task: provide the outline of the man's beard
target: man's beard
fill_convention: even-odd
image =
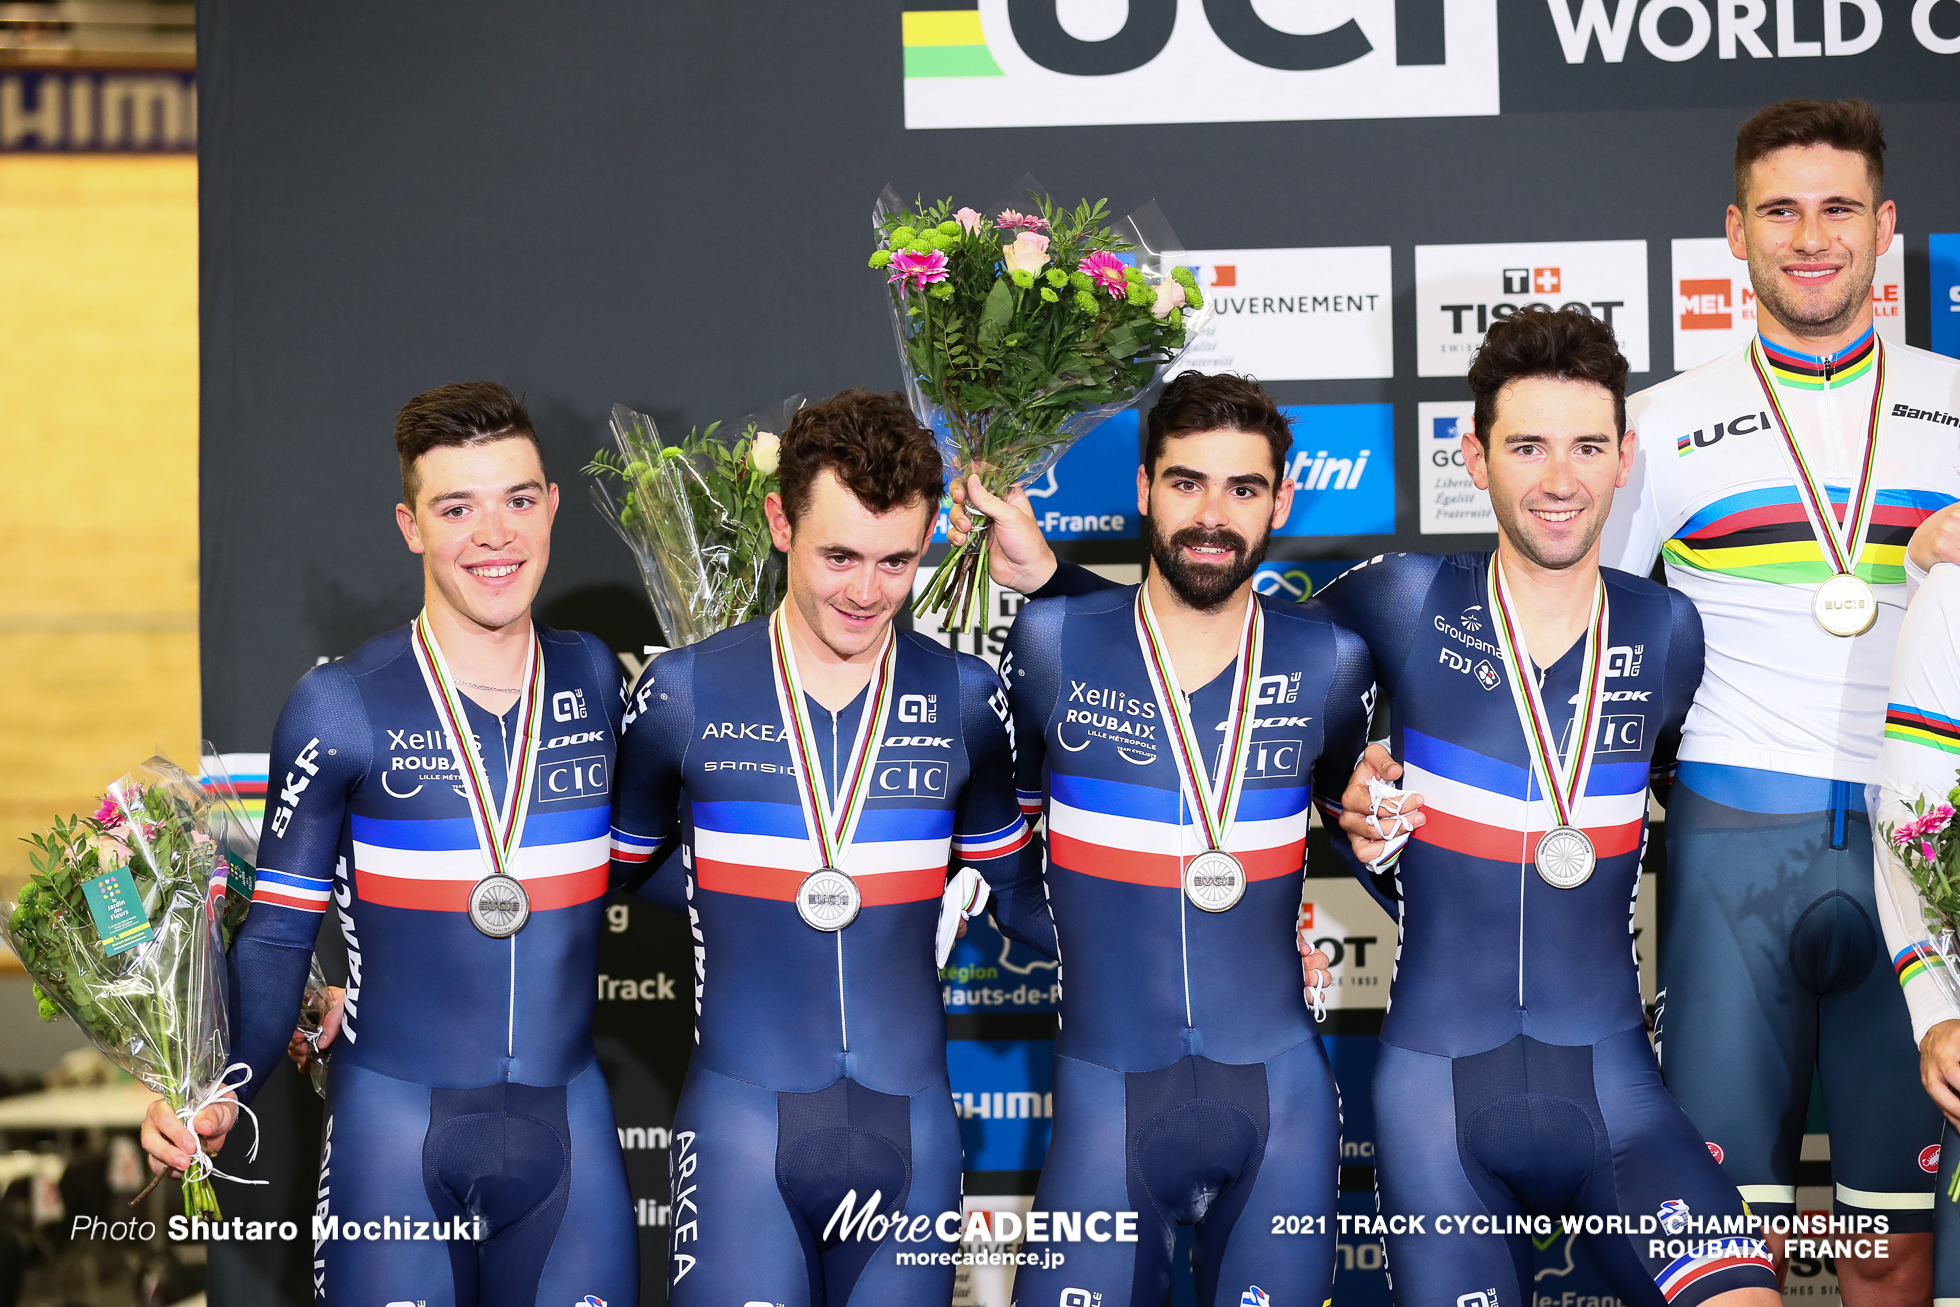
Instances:
[[[1838,298],[1817,308],[1807,308],[1791,296],[1777,266],[1772,264],[1759,268],[1753,259],[1750,263],[1751,279],[1758,301],[1776,321],[1800,333],[1829,335],[1847,328],[1870,299],[1875,263],[1858,256],[1839,276],[1844,289]]]
[[[1583,539],[1574,542],[1568,556],[1557,556],[1541,550],[1525,524],[1531,520],[1529,511],[1516,502],[1501,504],[1492,496],[1493,512],[1500,526],[1500,532],[1525,559],[1546,571],[1559,571],[1577,564],[1593,549],[1603,531],[1607,515],[1605,511],[1592,515]]]
[[[1255,545],[1249,546],[1242,536],[1228,528],[1208,529],[1192,526],[1181,529],[1166,540],[1153,519],[1145,518],[1151,558],[1173,593],[1189,607],[1203,612],[1217,611],[1254,573],[1266,555],[1270,542],[1270,530],[1263,533]],[[1189,563],[1181,550],[1186,546],[1225,548],[1232,551],[1230,561],[1213,565]]]

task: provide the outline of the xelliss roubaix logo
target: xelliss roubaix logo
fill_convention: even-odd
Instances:
[[[979,0],[959,8],[909,10],[902,17],[907,128],[1042,126],[1169,122],[1265,121],[1487,115],[1499,112],[1496,0],[1396,0],[1364,6],[1317,32],[1276,27],[1251,0],[1136,0],[1098,6],[1065,5],[1059,0]],[[1173,73],[1180,84],[1205,86],[1205,95],[1165,95],[1162,80]]]

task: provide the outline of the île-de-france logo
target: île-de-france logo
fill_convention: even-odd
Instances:
[[[906,126],[911,129],[1062,126],[1199,122],[1273,121],[1495,115],[1499,110],[1497,0],[1395,0],[1336,7],[1320,31],[1300,32],[1273,26],[1251,0],[1129,0],[1125,3],[1084,5],[1055,0],[946,0],[902,13]],[[1179,94],[1172,87],[1204,88],[1202,94]]]

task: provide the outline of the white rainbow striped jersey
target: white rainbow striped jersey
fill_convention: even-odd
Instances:
[[[1960,565],[1936,564],[1916,592],[1901,629],[1892,675],[1881,761],[1881,804],[1873,809],[1876,825],[1906,820],[1892,805],[1924,798],[1928,808],[1945,802],[1960,779]],[[1921,1042],[1934,1024],[1960,1015],[1943,996],[1932,969],[1946,965],[1922,947],[1931,935],[1909,875],[1893,858],[1877,857],[1877,902],[1888,948],[1910,1009],[1915,1043]],[[1879,829],[1873,830],[1874,844],[1885,838]]]

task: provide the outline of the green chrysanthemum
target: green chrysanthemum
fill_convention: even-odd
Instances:
[[[1095,296],[1087,290],[1078,290],[1074,297],[1075,308],[1080,312],[1091,315],[1098,312],[1099,306]]]
[[[890,264],[892,256],[890,250],[881,249],[873,252],[868,261],[868,266],[874,269],[882,269]]]
[[[1051,267],[1042,274],[1048,285],[1058,290],[1068,285],[1069,279],[1068,274],[1060,268]]]
[[[1153,304],[1155,300],[1155,292],[1149,285],[1141,281],[1134,281],[1129,283],[1126,295],[1127,302],[1137,307],[1147,307]]]
[[[1189,267],[1177,266],[1172,269],[1171,276],[1173,280],[1186,288],[1187,292],[1197,290],[1195,275]]]
[[[1029,289],[1034,283],[1034,275],[1023,269],[1015,269],[1008,274],[1013,285],[1021,289]]]
[[[928,293],[933,299],[946,300],[952,298],[954,291],[953,285],[949,282],[942,282],[933,286]]]
[[[901,225],[890,232],[889,243],[895,247],[908,245],[918,237],[918,231],[911,226]]]
[[[1203,307],[1204,299],[1202,292],[1193,284],[1185,283],[1187,305],[1194,309]]]
[[[1067,279],[1069,285],[1079,292],[1090,292],[1093,287],[1093,281],[1087,274],[1078,270],[1069,274]]]
[[[1042,300],[1049,303],[1055,303],[1059,301],[1059,295],[1055,290],[1048,287],[1043,287],[1039,293]]]

